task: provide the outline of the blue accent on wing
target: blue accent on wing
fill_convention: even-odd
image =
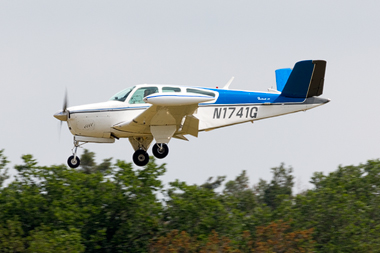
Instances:
[[[286,83],[285,87],[284,87],[281,95],[286,97],[299,98],[306,98],[314,68],[314,65],[311,59],[307,61],[301,61],[296,63]]]
[[[279,69],[275,70],[276,80],[276,82],[277,90],[281,92],[283,89],[292,71],[293,70],[289,68],[285,68],[283,69]]]

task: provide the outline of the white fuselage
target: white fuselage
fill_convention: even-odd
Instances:
[[[133,136],[146,135],[150,135],[150,131],[140,132],[131,132],[119,131],[111,127],[121,122],[134,119],[152,105],[148,104],[131,105],[126,102],[112,101],[108,101],[103,103],[92,104],[68,108],[70,115],[67,121],[69,129],[73,135],[106,138],[111,138],[112,134],[120,138],[125,138]],[[285,103],[275,104],[254,103],[250,104],[228,104],[224,105],[220,104],[200,104],[193,115],[199,119],[199,131],[211,130],[218,128],[242,123],[249,122],[306,110],[313,108],[322,104],[320,100],[313,103],[293,103],[289,104]]]

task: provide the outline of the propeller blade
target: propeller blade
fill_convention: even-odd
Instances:
[[[68,102],[67,89],[66,89],[63,103],[63,107],[62,111],[58,112],[54,114],[54,117],[61,121],[67,121],[68,116],[67,105],[68,107]]]
[[[65,112],[67,108],[68,103],[67,90],[66,88],[65,93],[63,107],[63,112]]]
[[[67,121],[67,117],[68,113],[67,109],[68,105],[68,100],[67,89],[66,87],[64,98],[62,111],[55,114],[54,113],[54,117],[55,117],[60,120],[59,127],[59,138],[60,140],[62,129],[62,125],[63,121]]]

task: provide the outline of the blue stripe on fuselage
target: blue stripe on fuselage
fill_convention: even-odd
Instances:
[[[234,90],[215,89],[207,88],[210,90],[218,92],[219,96],[217,100],[214,104],[248,104],[281,103],[302,103],[306,98],[292,98],[281,96],[281,94],[272,93],[244,91]]]

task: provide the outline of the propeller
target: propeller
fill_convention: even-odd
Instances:
[[[62,111],[60,111],[54,114],[54,117],[61,121],[61,122],[63,121],[67,121],[68,115],[67,106],[68,102],[67,95],[67,91],[66,89],[64,100],[63,107]]]
[[[67,94],[67,90],[66,88],[65,93],[63,105],[63,107],[62,111],[64,115],[65,113],[65,118],[67,122],[68,111],[65,109],[67,109],[68,101]],[[60,131],[61,133],[62,125],[62,121],[60,121]]]
[[[54,117],[60,120],[60,125],[59,130],[61,133],[62,123],[63,121],[67,121],[68,117],[68,113],[70,113],[67,111],[68,101],[67,90],[66,88],[64,98],[62,111],[60,111],[54,114]]]

